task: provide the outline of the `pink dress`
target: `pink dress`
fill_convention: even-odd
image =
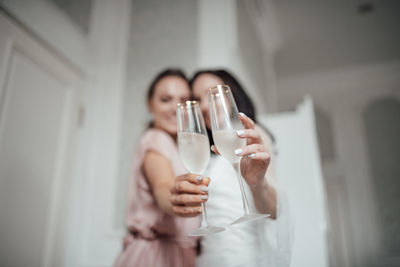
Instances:
[[[187,172],[180,160],[175,142],[169,135],[162,131],[157,129],[148,129],[141,138],[135,156],[133,168],[133,175],[130,182],[128,192],[128,202],[126,216],[126,226],[130,231],[124,239],[124,246],[123,250],[119,255],[115,263],[114,267],[128,267],[132,266],[143,267],[151,266],[156,267],[181,267],[194,266],[196,254],[195,250],[197,239],[187,236],[187,233],[199,226],[199,218],[187,218],[173,217],[165,213],[158,207],[146,178],[142,170],[143,159],[147,151],[151,150],[159,153],[169,159],[176,175],[180,175]]]

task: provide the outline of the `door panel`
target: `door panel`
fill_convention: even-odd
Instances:
[[[0,73],[0,184],[0,266],[53,266],[58,260],[52,255],[62,255],[63,243],[63,224],[60,218],[65,215],[66,206],[62,206],[61,203],[68,203],[70,179],[71,160],[77,129],[77,111],[79,104],[78,91],[81,79],[76,71],[50,49],[11,21],[4,15],[0,13],[0,59],[4,60]]]
[[[294,237],[291,266],[293,267],[312,266],[324,267],[328,266],[327,231],[326,227],[327,213],[325,200],[326,196],[324,183],[321,170],[315,127],[312,99],[306,98],[306,100],[299,106],[295,112],[280,113],[263,116],[261,116],[259,121],[267,126],[276,137],[276,147],[278,153],[276,159],[276,174],[279,187],[286,193],[293,218],[288,218],[288,221],[294,223]]]

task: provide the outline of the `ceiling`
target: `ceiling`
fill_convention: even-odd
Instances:
[[[380,63],[400,59],[400,0],[378,0],[372,1],[340,0],[332,1],[311,0],[299,1],[275,0],[282,42],[275,59],[275,65],[278,78],[280,78],[323,70],[336,69],[347,66]]]

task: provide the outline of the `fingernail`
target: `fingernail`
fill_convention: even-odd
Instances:
[[[205,200],[209,197],[206,195],[202,195],[199,197],[203,200]]]
[[[244,151],[240,148],[235,150],[235,154],[238,155],[242,153]]]
[[[204,178],[202,176],[198,176],[195,178],[197,181],[200,181]]]
[[[254,158],[255,157],[255,153],[251,154],[247,157]]]
[[[241,117],[245,117],[246,116],[243,112],[239,112],[239,114]]]
[[[238,136],[242,136],[244,134],[244,130],[238,130],[237,133]]]
[[[196,210],[200,213],[203,211],[201,210],[203,209],[199,208]]]
[[[203,186],[199,189],[204,192],[208,192],[208,187],[204,186]]]

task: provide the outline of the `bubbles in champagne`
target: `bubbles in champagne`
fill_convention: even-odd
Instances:
[[[225,158],[232,163],[240,161],[240,157],[235,155],[234,151],[239,148],[243,148],[246,144],[246,140],[238,137],[235,129],[228,129],[226,130],[213,131],[213,138],[216,146],[218,150],[224,158]]]
[[[178,148],[180,157],[185,167],[192,173],[202,174],[207,166],[210,158],[210,153],[209,142],[208,137],[202,134],[189,132],[178,132]]]

